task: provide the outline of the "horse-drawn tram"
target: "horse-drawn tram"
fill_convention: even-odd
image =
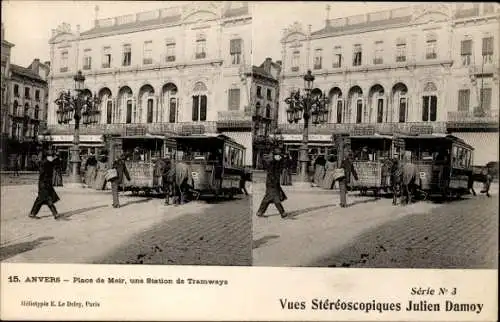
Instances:
[[[148,194],[152,192],[161,193],[163,190],[162,178],[159,176],[155,176],[156,161],[162,158],[167,154],[166,148],[171,154],[176,146],[164,135],[159,135],[145,134],[143,135],[129,135],[118,137],[113,139],[113,155],[116,156],[123,154],[127,156],[125,163],[130,176],[131,181],[123,180],[122,189],[125,191],[130,191],[135,194],[142,191]]]
[[[244,172],[245,156],[245,147],[226,136],[222,134],[199,134],[195,135],[180,135],[169,138],[176,142],[176,157],[177,161],[181,160],[189,165],[191,172],[193,189],[201,196],[205,196],[226,197],[231,198],[236,194],[241,194],[239,183]]]
[[[376,195],[382,190],[387,191],[390,185],[387,161],[392,157],[392,136],[384,135],[374,134],[372,135],[356,135],[350,136],[350,143],[354,156],[353,165],[358,175],[358,180],[351,180],[352,190],[359,190],[363,196],[369,191],[373,191]]]
[[[395,139],[401,147],[401,151],[405,154],[403,158],[417,166],[418,176],[416,183],[419,187],[419,189],[431,196],[440,196],[445,198],[456,197],[469,193],[468,184],[472,175],[473,147],[456,137],[451,135],[441,134],[421,134],[417,135],[400,135]]]

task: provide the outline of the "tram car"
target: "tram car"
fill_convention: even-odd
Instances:
[[[240,184],[240,180],[245,174],[245,147],[226,136],[222,134],[198,134],[194,135],[180,135],[169,138],[175,142],[176,158],[176,162],[180,162],[181,160],[189,165],[191,170],[193,188],[200,196],[224,197],[231,198],[235,195],[241,193]]]
[[[440,196],[446,199],[454,197],[459,197],[469,193],[468,185],[470,179],[473,174],[473,147],[461,139],[451,135],[443,134],[421,134],[419,135],[399,136],[404,142],[404,153],[407,158],[403,158],[416,165],[418,172],[417,184],[420,190],[431,196]]]

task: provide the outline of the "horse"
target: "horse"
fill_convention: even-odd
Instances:
[[[168,204],[171,197],[173,197],[175,192],[175,167],[172,166],[172,162],[168,159],[159,159],[155,162],[154,173],[154,177],[162,177],[162,187],[166,195],[165,203]]]
[[[414,197],[416,192],[418,172],[416,165],[410,162],[405,162],[401,168],[401,185],[403,196],[404,194],[406,204],[412,203]]]
[[[180,161],[175,164],[174,170],[175,172],[170,174],[175,180],[175,192],[179,194],[179,198],[177,198],[178,203],[183,204],[185,201],[185,197],[187,193],[191,190],[194,185],[191,168],[186,162]]]

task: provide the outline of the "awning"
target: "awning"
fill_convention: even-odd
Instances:
[[[483,166],[492,161],[499,161],[499,151],[498,147],[499,143],[499,132],[455,132],[451,135],[453,135],[463,140],[474,148],[474,152],[473,165]]]
[[[73,135],[39,135],[38,138],[41,141],[47,141],[55,143],[67,142],[72,143],[73,139]],[[93,142],[100,143],[104,142],[104,138],[103,135],[80,135],[79,140],[81,142]]]
[[[330,135],[329,135],[310,134],[308,137],[309,142],[310,141],[331,141],[331,135]],[[284,142],[289,141],[302,141],[303,136],[301,135],[303,134],[282,134]]]

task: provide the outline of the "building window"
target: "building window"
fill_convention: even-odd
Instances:
[[[123,46],[123,55],[122,66],[130,66],[131,64],[131,45],[129,44],[127,44]]]
[[[383,122],[384,110],[384,100],[383,98],[379,98],[378,100],[377,98],[377,123],[381,123]]]
[[[491,106],[492,89],[490,88],[482,88],[480,92],[480,105],[479,107],[481,112],[486,112],[490,110]]]
[[[493,37],[482,38],[482,50],[483,64],[492,64],[493,62]]]
[[[343,104],[342,100],[337,100],[337,123],[342,123],[343,108]]]
[[[272,118],[271,117],[271,106],[268,104],[266,105],[265,116],[268,119]]]
[[[256,96],[259,98],[262,98],[262,90],[261,86],[257,86],[256,92]]]
[[[112,59],[111,52],[111,47],[104,47],[103,49],[103,53],[102,68],[110,68],[111,64],[111,57]]]
[[[362,63],[362,48],[360,44],[356,44],[355,46],[354,44],[353,64],[353,66],[360,66]]]
[[[35,93],[35,99],[38,103],[40,100],[40,90],[36,90]]]
[[[14,101],[13,106],[13,110],[12,112],[13,116],[18,116],[18,102],[16,101]]]
[[[169,103],[169,121],[170,123],[174,123],[176,122],[177,104],[177,98],[173,97],[171,97]]]
[[[461,61],[463,66],[468,66],[471,64],[472,50],[472,40],[462,40],[461,43]]]
[[[399,102],[399,122],[402,123],[406,122],[407,106],[407,101],[406,97],[400,97]]]
[[[131,99],[128,99],[126,102],[126,123],[130,124],[131,122],[132,124],[132,117],[133,103]]]
[[[24,88],[25,92],[24,98],[26,99],[30,99],[30,88],[28,87],[26,87]]]
[[[314,59],[314,69],[317,70],[322,68],[322,49],[317,49],[315,50]]]
[[[427,36],[426,45],[426,59],[436,59],[437,57],[437,38],[434,34],[430,34]]]
[[[86,49],[84,50],[83,63],[83,69],[86,70],[90,70],[91,68],[91,49]]]
[[[207,117],[207,88],[203,83],[199,82],[195,84],[194,90],[194,94],[192,97],[193,102],[192,103],[192,121],[206,121]]]
[[[176,44],[174,40],[168,40],[166,46],[166,62],[174,62],[176,59],[176,55],[175,50]]]
[[[374,55],[373,64],[377,65],[378,64],[383,64],[383,43],[382,41],[379,41],[375,42],[375,51]]]
[[[332,67],[335,68],[340,68],[342,65],[342,61],[341,46],[336,46],[334,47],[333,56],[333,62]]]
[[[152,52],[152,41],[145,41],[143,51],[144,49],[143,56],[143,64],[146,65],[151,64],[153,63]]]
[[[151,98],[150,97],[147,101],[147,123],[151,123],[153,122],[153,118],[154,110],[153,112],[154,100]]]
[[[402,38],[398,38],[396,44],[396,62],[405,62],[406,60],[406,40]]]
[[[230,48],[231,62],[234,66],[235,65],[241,64],[242,48],[242,39],[234,39],[230,40]]]
[[[470,90],[468,89],[463,89],[458,91],[458,111],[462,111],[465,112],[469,111],[470,101]]]
[[[362,123],[363,109],[363,103],[362,99],[358,99],[357,101],[356,99],[356,123]]]
[[[16,84],[14,86],[14,97],[18,97],[20,96],[19,91],[19,86],[20,85]]]
[[[30,108],[28,103],[25,103],[24,108],[24,114],[22,115],[26,116],[29,116],[29,112]]]
[[[108,100],[106,103],[106,122],[107,124],[111,124],[112,122],[113,111],[113,107],[112,100]]]
[[[203,59],[207,57],[206,50],[206,39],[204,35],[198,35],[197,38],[196,42],[195,57],[197,59]]]
[[[433,95],[428,95],[430,96],[423,96],[422,121],[426,122],[427,121],[436,121],[437,117],[437,96]]]
[[[261,114],[261,106],[260,102],[257,102],[256,105],[255,114],[256,116],[260,116]]]
[[[39,119],[39,115],[40,109],[38,105],[35,105],[34,115],[34,119],[37,120]]]
[[[292,56],[291,69],[292,72],[295,72],[299,71],[300,55],[300,51],[294,51]]]
[[[272,91],[271,89],[267,89],[267,99],[268,101],[272,101]]]
[[[231,110],[239,110],[240,106],[240,89],[229,89],[228,94],[228,109]]]
[[[61,53],[61,65],[60,72],[67,72],[68,70],[68,51],[64,51],[62,52]]]

